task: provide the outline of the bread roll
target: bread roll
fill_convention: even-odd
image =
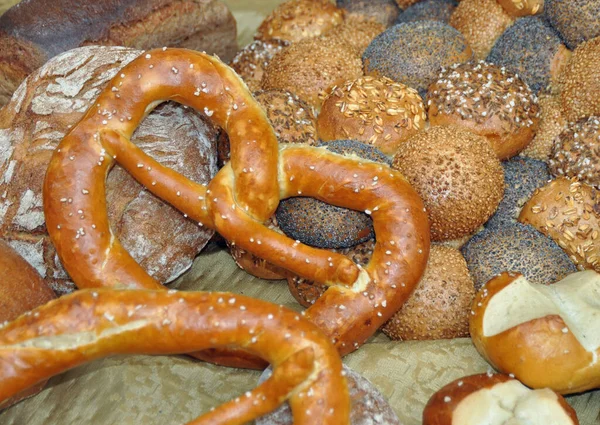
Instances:
[[[412,22],[424,20],[433,20],[442,22],[448,24],[451,16],[458,4],[457,0],[423,0],[405,9],[398,17],[396,24],[408,22]]]
[[[346,19],[351,17],[379,23],[386,27],[391,26],[401,12],[400,9],[394,0],[336,0],[337,6],[345,10]]]
[[[514,17],[519,17],[531,15],[535,15],[541,13],[544,9],[544,0],[498,0],[498,2],[504,9],[508,14]]]
[[[225,60],[230,60],[237,49],[235,20],[223,2],[216,0],[118,0],[95,1],[59,0],[23,0],[0,17],[0,105],[5,105],[24,78],[51,58],[65,51],[81,46],[94,44],[124,46],[140,49],[147,49],[166,46],[178,46],[217,54]]]
[[[539,97],[538,103],[540,108],[540,116],[539,127],[533,140],[525,148],[519,155],[536,159],[542,161],[548,161],[551,153],[555,138],[566,128],[567,123],[561,109],[560,99],[556,95],[544,94]]]
[[[596,0],[578,0],[574,1],[566,0],[544,0],[544,15],[555,29],[559,32],[569,48],[573,49],[583,42],[594,38],[600,36],[600,22],[598,18],[600,15],[600,3]]]
[[[272,39],[268,41],[256,40],[246,46],[237,53],[231,62],[230,65],[243,80],[247,85],[250,91],[256,91],[260,89],[260,84],[266,68],[274,55],[282,50],[289,43],[285,41]]]

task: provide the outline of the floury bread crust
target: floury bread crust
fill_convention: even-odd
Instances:
[[[5,107],[0,114],[0,237],[7,240],[39,272],[55,291],[62,293],[74,289],[61,265],[46,232],[42,204],[42,189],[44,174],[53,151],[70,127],[76,124],[108,81],[125,65],[141,53],[137,50],[114,47],[84,47],[63,54],[52,60],[31,76],[20,86],[10,104]],[[126,247],[151,275],[161,282],[170,282],[190,267],[193,259],[214,233],[210,230],[200,228],[181,214],[146,191],[118,166],[110,172],[107,182],[109,213],[114,232]],[[149,115],[132,138],[134,142],[161,162],[200,182],[207,182],[216,172],[216,130],[195,112],[167,103]]]
[[[6,104],[13,93],[25,77],[56,55],[74,48],[87,45],[111,45],[145,49],[166,46],[175,46],[216,53],[225,60],[230,60],[237,49],[235,20],[225,5],[217,0],[107,0],[92,2],[84,2],[73,0],[24,0],[4,13],[0,21],[0,105]]]

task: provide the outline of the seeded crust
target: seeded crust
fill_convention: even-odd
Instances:
[[[346,19],[352,17],[379,23],[387,27],[391,26],[399,15],[401,11],[400,9],[394,0],[337,0],[336,3],[338,7],[344,9]]]
[[[355,48],[359,57],[363,54],[364,51],[373,40],[377,36],[387,29],[383,24],[376,22],[362,19],[351,15],[347,17],[344,22],[326,33],[323,37],[331,39],[338,44],[348,44]]]
[[[447,247],[432,245],[427,267],[415,290],[407,301],[401,308],[381,329],[385,334],[393,340],[431,340],[461,338],[469,336],[469,312],[475,296],[475,290],[473,281],[469,273],[465,259],[458,250]]]
[[[548,168],[545,162],[539,161],[533,159],[520,157],[516,157],[502,163],[504,171],[505,190],[503,198],[496,212],[485,225],[487,227],[500,227],[516,223],[518,217],[522,207],[530,198],[537,189],[546,185],[551,178]]]
[[[260,89],[260,84],[266,68],[274,55],[280,51],[290,43],[280,40],[274,40],[266,41],[256,40],[248,45],[238,52],[231,62],[230,65],[243,80],[252,92]]]
[[[514,17],[520,17],[539,14],[543,12],[544,4],[544,0],[497,0],[498,2],[508,14]]]
[[[560,71],[570,57],[570,52],[563,44],[556,31],[540,18],[536,17],[527,17],[518,20],[499,37],[488,56],[487,61],[506,68],[524,80],[535,93],[542,91],[551,91],[553,86],[557,84]]]
[[[296,42],[305,39],[321,35],[343,21],[343,11],[326,0],[290,0],[281,4],[272,11],[264,20],[259,27],[255,35],[255,39],[260,40],[269,40],[273,39],[284,40],[290,42]]]
[[[277,221],[283,232],[291,238],[311,246],[330,249],[335,248],[348,248],[364,242],[374,237],[374,233],[371,218],[363,212],[355,211],[331,205],[312,198],[301,197],[282,200],[276,212]],[[357,141],[349,140],[338,140],[321,144],[331,151],[343,155],[354,155],[372,161],[389,164],[389,159],[381,152],[373,147]]]
[[[574,177],[581,181],[597,188],[600,187],[600,117],[590,117],[568,126],[559,136],[555,141],[549,163],[551,173],[556,176]]]
[[[498,274],[508,271],[521,273],[532,283],[547,285],[558,281],[578,270],[565,252],[552,240],[530,226],[519,223],[514,224],[497,228],[490,228],[474,236],[461,250],[466,260],[470,273],[474,280],[476,291]]]
[[[559,99],[556,95],[544,94],[539,97],[538,101],[540,108],[540,121],[538,129],[534,138],[530,143],[519,155],[536,159],[547,162],[550,157],[555,138],[565,129],[567,124],[562,112]]]
[[[432,127],[419,133],[401,145],[393,161],[392,167],[400,171],[408,180],[424,201],[428,213],[431,229],[431,238],[435,241],[457,239],[470,234],[489,219],[501,201],[504,191],[504,179],[502,166],[485,138],[472,133],[455,126]]]
[[[560,33],[566,44],[571,49],[575,49],[580,43],[594,38],[600,36],[600,3],[596,0],[545,0],[545,16],[553,27]]]
[[[600,81],[600,68],[597,63],[600,63],[600,37],[599,37],[583,43],[573,52],[571,58],[563,68],[560,74],[559,81],[561,92],[561,104],[564,115],[568,121],[574,122],[587,117],[600,115]]]
[[[324,37],[317,37],[294,43],[282,51],[273,58],[265,71],[261,85],[264,90],[274,89],[285,90],[293,93],[312,106],[319,110],[322,102],[320,97],[323,93],[335,84],[340,84],[347,80],[358,78],[363,75],[361,61],[354,48],[350,45],[341,43],[332,38]]]
[[[409,7],[401,13],[396,21],[396,24],[426,20],[430,20],[439,21],[448,24],[452,14],[458,4],[458,2],[454,0],[424,0]]]
[[[400,144],[424,128],[427,119],[422,99],[415,90],[384,77],[365,76],[336,87],[330,92],[323,105],[317,120],[318,136],[324,141],[343,139],[357,140],[374,146],[387,155],[393,156]]]
[[[497,38],[513,23],[514,19],[506,13],[496,0],[463,0],[455,9],[450,19],[450,24],[464,35],[466,41],[471,47],[474,53],[475,59],[485,59],[489,53]]]
[[[539,124],[539,107],[536,97],[525,83],[513,73],[490,63],[481,61],[457,65],[442,71],[438,80],[430,86],[427,96],[428,113],[431,125],[457,125],[485,137],[490,143],[499,159],[506,159],[517,154],[532,140]]]
[[[421,1],[422,0],[395,0],[399,7],[404,10],[406,9],[412,5],[417,3]]]
[[[421,21],[400,24],[391,27],[374,39],[363,54],[363,61],[366,75],[384,76],[418,90],[423,97],[428,87],[435,79],[440,69],[445,66],[468,61],[472,58],[472,52],[462,35],[455,29],[443,23],[435,21]]]
[[[559,177],[537,191],[523,208],[519,217],[519,221],[533,226],[543,233],[551,237],[568,255],[580,270],[592,269],[600,273],[600,193],[593,187],[575,180]]]

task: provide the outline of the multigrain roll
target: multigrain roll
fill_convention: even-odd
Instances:
[[[337,7],[338,7],[344,10],[346,19],[352,17],[379,23],[387,27],[393,24],[396,19],[401,12],[400,9],[394,0],[336,0]]]
[[[374,146],[387,155],[393,156],[400,144],[425,127],[426,117],[423,102],[417,91],[385,77],[364,76],[358,79],[350,81],[334,88],[324,102],[317,120],[318,136],[324,141],[343,139],[357,140]]]
[[[481,61],[455,65],[442,71],[438,80],[429,87],[426,100],[430,122],[432,126],[447,125],[457,125],[486,138],[500,159],[507,159],[524,149],[533,138],[539,124],[539,107],[536,97],[525,83],[513,73],[490,63]]]
[[[396,21],[396,24],[427,20],[439,21],[448,24],[451,16],[459,2],[452,0],[424,0],[409,7],[401,13]]]
[[[537,191],[524,206],[519,217],[519,221],[531,225],[554,240],[580,269],[592,269],[600,272],[600,193],[593,187],[575,180],[559,177]]]
[[[462,35],[457,30],[446,24],[435,21],[421,21],[400,24],[391,27],[374,39],[364,52],[363,59],[365,75],[384,76],[418,90],[423,97],[428,87],[434,81],[442,67],[464,62],[472,59],[472,52]]]
[[[539,96],[538,102],[540,109],[540,119],[538,129],[534,138],[519,155],[536,159],[542,161],[548,161],[551,154],[555,139],[566,128],[567,123],[563,115],[559,97],[551,94],[543,94]]]
[[[504,192],[504,179],[502,167],[493,150],[485,138],[455,126],[432,127],[419,133],[401,145],[393,160],[393,167],[404,175],[423,199],[429,216],[432,240],[437,241],[457,239],[470,234],[486,222],[495,211],[501,200]]]
[[[366,20],[352,15],[347,17],[342,24],[338,25],[324,35],[323,38],[328,38],[339,44],[348,44],[355,48],[360,57],[375,37],[382,33],[387,28],[382,24],[376,21]]]
[[[514,19],[506,13],[496,0],[462,0],[452,14],[449,23],[455,28],[462,33],[466,41],[472,49],[476,59],[485,59],[489,53],[497,38],[513,23]]]
[[[427,267],[415,290],[407,301],[395,315],[382,327],[382,331],[393,340],[425,340],[448,339],[468,337],[469,333],[469,314],[475,294],[474,283],[469,273],[465,259],[457,249],[436,245],[432,245]]]
[[[581,181],[600,189],[600,117],[590,117],[572,124],[567,127],[555,140],[549,162],[549,166],[551,173],[555,176],[564,176],[570,178],[576,178]]]
[[[339,9],[327,0],[288,0],[275,8],[264,20],[259,27],[255,35],[255,39],[262,40],[278,39],[290,42],[294,42],[313,37],[319,36],[343,21],[343,11]]]
[[[474,281],[477,292],[491,279],[495,276],[506,271],[519,272],[535,283],[544,284],[550,284],[558,281],[577,270],[576,266],[555,242],[532,227],[517,222],[511,225],[489,228],[475,235],[461,250],[467,263],[470,274]]]
[[[238,52],[231,62],[230,65],[246,83],[251,92],[259,89],[265,68],[267,67],[273,56],[289,44],[287,41],[273,39],[268,41],[256,40],[248,45]]]
[[[285,90],[295,94],[311,106],[319,110],[322,102],[320,97],[331,87],[344,81],[354,79],[363,75],[361,61],[355,50],[351,45],[343,44],[330,37],[317,37],[294,43],[275,56],[266,69],[261,85],[263,89],[268,90],[272,89]]]
[[[497,40],[488,56],[487,61],[506,68],[524,80],[535,93],[542,91],[549,91],[558,84],[558,79],[562,68],[568,60],[571,53],[564,45],[555,30],[545,21],[538,17],[525,17],[518,20],[503,33]]]
[[[544,8],[544,0],[497,0],[498,2],[504,9],[508,14],[514,17],[520,17],[539,14],[543,12]]]
[[[583,42],[594,38],[600,36],[600,3],[596,0],[545,0],[544,13],[546,18],[556,30],[560,33],[566,44],[570,49],[574,49]]]
[[[559,78],[560,95],[562,111],[568,121],[574,122],[580,119],[595,115],[600,115],[600,81],[600,68],[597,63],[600,63],[600,37],[599,37],[583,43],[574,51],[570,59],[562,69]]]
[[[404,10],[413,5],[421,1],[422,0],[395,0],[399,7]]]

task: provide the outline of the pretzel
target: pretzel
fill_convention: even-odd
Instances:
[[[251,253],[301,276],[331,286],[320,300],[305,314],[329,336],[342,355],[355,350],[398,310],[417,284],[424,270],[429,252],[429,226],[422,201],[401,174],[381,164],[344,157],[321,148],[302,146],[279,146],[264,112],[232,70],[216,59],[201,53],[178,49],[163,49],[144,54],[123,68],[99,97],[96,103],[62,141],[51,159],[44,185],[44,208],[48,231],[66,270],[79,288],[107,286],[134,288],[159,289],[163,286],[147,274],[122,247],[111,231],[107,218],[104,180],[110,168],[116,161],[151,192],[202,225],[215,229],[232,243]],[[202,111],[227,132],[231,143],[231,160],[206,187],[196,183],[159,164],[130,142],[129,138],[143,117],[160,102],[171,99]],[[309,247],[266,228],[263,224],[272,214],[282,197],[309,196],[340,206],[364,211],[372,215],[377,241],[372,261],[363,269],[344,256]],[[239,366],[240,359],[218,358],[218,362]]]
[[[99,289],[95,290],[82,290],[56,300],[23,315],[0,330],[0,402],[40,381],[92,360],[115,354],[167,354],[186,353],[213,347],[242,347],[268,361],[274,368],[273,376],[254,390],[209,412],[188,425],[243,424],[269,412],[287,400],[291,403],[295,424],[349,424],[350,400],[339,354],[317,327],[291,310],[252,298],[226,293]]]
[[[470,323],[470,332],[476,348],[492,365],[502,372],[511,373],[527,386],[534,388],[549,388],[561,394],[576,393],[600,387],[600,329],[598,325],[600,318],[600,274],[590,270],[572,274],[552,285],[531,284],[520,273],[503,273],[487,283],[475,298]]]

